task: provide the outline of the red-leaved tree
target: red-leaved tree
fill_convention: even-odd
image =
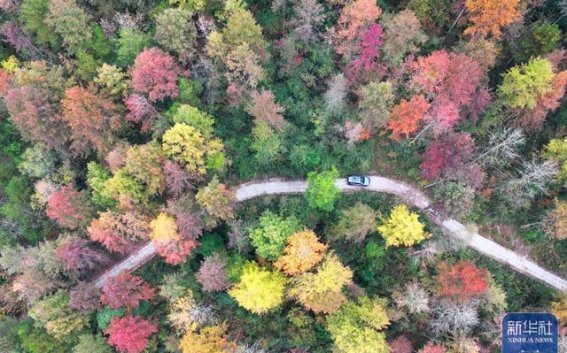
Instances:
[[[132,86],[135,92],[147,94],[150,102],[162,101],[166,98],[175,97],[178,95],[177,81],[180,70],[173,57],[158,48],[150,48],[141,52],[136,58],[132,68]]]
[[[353,47],[364,30],[376,20],[380,15],[382,11],[376,4],[376,1],[372,0],[355,0],[341,10],[339,18],[337,22],[337,31],[336,29],[337,38],[336,49],[337,53],[342,54],[348,57],[352,54]]]
[[[144,96],[137,94],[132,94],[124,99],[124,103],[128,109],[128,113],[125,117],[130,121],[140,124],[140,128],[143,133],[149,130],[158,113],[154,106]]]
[[[418,353],[445,353],[446,351],[445,347],[441,344],[434,343],[432,342],[428,342],[423,348],[418,351]]]
[[[193,240],[180,239],[161,243],[154,243],[156,250],[160,256],[164,257],[164,261],[172,265],[177,265],[183,263],[191,253],[199,244],[199,243]]]
[[[98,96],[90,89],[76,86],[65,90],[65,96],[61,102],[63,111],[62,118],[71,129],[71,148],[75,154],[80,155],[88,154],[92,150],[97,151],[101,156],[106,154],[110,149],[115,140],[114,133],[122,127],[123,122],[117,107],[111,100]]]
[[[91,211],[88,196],[83,192],[77,191],[71,185],[66,185],[51,194],[47,203],[46,213],[49,218],[57,222],[60,226],[71,229],[75,229],[89,221]]]
[[[383,30],[379,24],[372,24],[365,30],[359,43],[358,55],[350,62],[345,71],[348,80],[351,85],[360,81],[367,76],[373,77],[371,73],[378,74],[379,68],[378,61],[380,54],[380,47],[382,43]]]
[[[110,263],[110,259],[107,254],[100,250],[98,250],[88,244],[88,241],[82,238],[76,237],[72,237],[64,240],[57,248],[55,252],[57,256],[63,263],[66,268],[77,273],[83,273],[87,271],[95,269],[103,265],[106,265]]]
[[[453,265],[445,263],[439,264],[439,272],[437,276],[438,290],[438,294],[443,297],[447,297],[459,301],[465,301],[483,294],[488,290],[488,283],[489,275],[488,271],[479,269],[472,263],[466,261],[460,261]]]
[[[422,170],[422,176],[426,179],[433,180],[443,175],[454,173],[463,167],[470,159],[474,151],[474,141],[469,133],[451,133],[430,143],[422,157],[422,163],[419,165]]]
[[[117,351],[125,353],[140,353],[145,350],[149,342],[149,336],[157,332],[157,326],[149,321],[138,317],[127,316],[123,317],[116,317],[112,319],[109,326],[106,331],[108,335],[108,343],[116,349]]]
[[[88,232],[91,239],[100,243],[109,250],[124,255],[140,240],[148,238],[150,230],[147,219],[140,215],[134,212],[128,212],[120,214],[111,211],[107,211],[100,214],[99,218],[92,221],[88,228]]]
[[[393,107],[389,117],[388,126],[392,131],[391,139],[398,141],[403,137],[407,137],[417,131],[420,123],[431,106],[428,101],[422,96],[414,96],[408,101],[403,99],[400,103]]]
[[[141,278],[130,273],[125,272],[114,277],[109,278],[102,289],[102,295],[101,299],[102,303],[107,305],[113,309],[117,309],[123,306],[130,310],[136,308],[142,300],[149,300],[153,298],[155,291],[152,287]]]
[[[408,338],[407,336],[403,335],[397,337],[389,343],[390,348],[390,352],[394,353],[412,353],[413,350],[412,343]]]

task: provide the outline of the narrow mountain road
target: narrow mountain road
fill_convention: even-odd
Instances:
[[[394,195],[402,199],[405,203],[417,207],[447,234],[462,241],[467,246],[482,254],[491,258],[525,275],[529,276],[558,290],[567,290],[567,281],[553,273],[541,267],[529,259],[510,250],[475,232],[469,230],[462,224],[430,208],[431,203],[426,195],[409,184],[395,180],[378,176],[371,176],[371,184],[367,187],[348,186],[345,179],[338,179],[335,184],[341,192],[379,192]],[[268,195],[299,194],[304,193],[307,187],[307,181],[295,180],[270,179],[263,181],[256,181],[242,184],[234,188],[237,202],[241,202],[258,197]],[[152,243],[148,243],[108,270],[93,283],[101,289],[108,277],[113,277],[125,271],[132,271],[140,267],[155,256],[156,250]]]

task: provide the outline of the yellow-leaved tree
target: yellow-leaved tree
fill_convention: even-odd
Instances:
[[[390,322],[385,308],[386,302],[384,299],[378,298],[371,299],[365,296],[361,296],[355,301],[348,301],[335,313],[327,317],[327,328],[333,340],[333,352],[340,353],[389,353],[389,348],[384,333],[378,331],[386,328]]]
[[[552,303],[551,306],[552,311],[554,315],[555,315],[562,325],[567,325],[567,291],[563,291],[559,296],[558,300]]]
[[[167,243],[173,241],[179,240],[181,238],[178,232],[176,222],[174,218],[162,212],[152,221],[150,222],[151,232],[150,236],[153,241],[157,243]]]
[[[349,268],[343,265],[334,253],[329,253],[314,273],[303,273],[295,278],[292,286],[289,291],[289,295],[303,305],[304,307],[317,313],[331,313],[337,310],[346,299],[342,291],[343,287],[351,282],[353,273]]]
[[[291,276],[308,271],[316,265],[323,259],[327,246],[319,242],[318,238],[313,231],[306,230],[304,231],[296,232],[287,239],[287,243],[283,255],[278,258],[274,265],[286,274]]]
[[[181,340],[179,347],[182,353],[227,353],[234,352],[236,345],[232,342],[230,342],[226,336],[226,326],[223,324],[219,325],[206,327],[197,331],[188,331]]]
[[[263,314],[281,305],[284,299],[284,293],[287,280],[284,275],[276,271],[271,271],[261,267],[256,262],[249,262],[244,267],[239,283],[228,292],[243,308],[257,314]]]
[[[219,139],[213,138],[206,138],[199,130],[192,126],[182,123],[177,123],[164,133],[162,146],[163,150],[168,157],[173,160],[184,164],[188,173],[193,176],[198,176],[206,174],[207,170],[207,163],[218,157],[222,153],[223,145]]]
[[[386,241],[386,246],[411,246],[418,243],[431,236],[429,233],[425,232],[423,224],[418,220],[418,213],[410,212],[406,205],[399,205],[394,207],[390,216],[382,220],[382,224],[378,226],[378,230],[382,235]]]
[[[502,33],[502,28],[519,19],[521,15],[519,8],[520,0],[465,0],[465,8],[468,14],[468,19],[472,22],[471,26],[465,29],[465,33],[476,37],[485,37],[491,35],[498,39]]]

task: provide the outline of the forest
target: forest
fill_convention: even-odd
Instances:
[[[567,353],[567,294],[476,251],[441,229],[430,215],[442,214],[567,280],[567,46],[567,0],[0,0],[0,353],[500,353],[502,320],[506,312],[553,312],[560,322],[559,353]],[[335,181],[350,175],[383,176],[418,189],[432,201],[427,213],[400,197],[376,192],[341,193]],[[306,192],[238,198],[239,185],[275,178],[306,182]],[[153,252],[132,270],[113,272],[118,263],[145,250],[150,243]]]

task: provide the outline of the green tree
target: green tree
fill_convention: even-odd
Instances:
[[[257,255],[261,257],[272,261],[277,259],[282,253],[285,247],[287,238],[300,229],[299,223],[295,217],[282,218],[268,210],[266,210],[260,218],[259,225],[250,232],[250,237],[252,245],[255,247]]]
[[[334,203],[339,193],[339,189],[334,185],[339,176],[337,169],[333,167],[331,170],[325,171],[318,173],[314,172],[310,172],[307,179],[308,185],[305,195],[310,207],[324,211],[331,212],[334,208]]]
[[[152,141],[146,144],[133,146],[128,149],[126,153],[125,164],[123,168],[124,172],[136,180],[141,185],[148,196],[153,196],[162,193],[165,188],[165,176],[163,172],[163,166],[166,160],[160,145],[156,141]]]
[[[382,224],[377,228],[386,241],[386,246],[411,246],[420,242],[429,237],[431,235],[425,232],[424,226],[418,219],[419,215],[408,210],[407,206],[403,205],[399,205],[394,207],[389,217],[382,220]]]
[[[58,41],[58,38],[52,27],[44,22],[49,10],[50,0],[23,0],[20,9],[20,18],[23,24],[25,30],[35,35],[39,44],[49,44],[53,46],[57,45]]]
[[[151,37],[146,33],[127,27],[123,27],[119,30],[116,42],[116,46],[117,48],[116,53],[118,66],[125,67],[132,63],[138,54],[145,48],[150,46],[151,42]]]
[[[503,104],[507,107],[514,109],[535,108],[538,102],[538,98],[550,92],[552,88],[552,84],[554,76],[553,69],[551,63],[545,59],[537,58],[533,58],[528,63],[514,66],[504,74],[503,81],[498,91]]]
[[[87,316],[69,308],[69,293],[59,289],[56,293],[34,303],[29,310],[29,315],[35,320],[37,324],[45,328],[47,332],[57,339],[61,340],[66,338],[70,335],[82,330],[88,324],[88,318]]]
[[[333,340],[334,346],[334,352],[341,353],[389,353],[389,347],[386,341],[384,333],[378,331],[386,328],[389,324],[389,319],[385,307],[386,303],[385,300],[378,298],[370,299],[365,296],[361,296],[355,301],[346,302],[338,311],[327,317],[326,326]]]
[[[105,339],[100,335],[85,334],[78,337],[79,342],[73,349],[72,353],[112,353],[112,350],[108,344],[107,344]]]
[[[275,162],[280,159],[285,151],[285,148],[281,134],[278,133],[265,122],[260,122],[256,124],[251,133],[252,137],[251,150],[255,152],[255,158],[258,163],[262,165],[268,165]]]
[[[261,267],[253,261],[244,266],[243,271],[240,278],[240,282],[232,289],[228,292],[241,306],[250,311],[257,314],[263,314],[280,306],[284,299],[285,286],[287,281],[284,275],[276,271],[270,271]]]
[[[372,82],[362,87],[360,91],[360,100],[359,105],[364,121],[365,126],[368,128],[384,128],[387,126],[390,110],[393,105],[395,96],[393,90],[393,85],[387,81],[385,82]]]
[[[187,104],[175,105],[172,114],[172,119],[174,123],[184,123],[193,127],[199,130],[202,135],[207,138],[211,137],[213,133],[214,118],[209,114],[205,112],[200,111],[199,109]]]
[[[368,234],[376,229],[376,220],[377,214],[372,208],[365,204],[359,202],[348,209],[342,210],[337,223],[331,230],[330,234],[333,239],[342,239],[354,242],[362,242]]]
[[[61,36],[64,45],[69,53],[74,54],[87,46],[91,39],[91,33],[88,29],[89,16],[76,4],[74,0],[50,0],[49,12],[45,19],[45,23],[53,28],[55,33]]]
[[[542,23],[537,25],[523,35],[519,40],[518,49],[514,51],[514,57],[521,62],[529,60],[531,57],[540,56],[550,53],[557,48],[561,40],[561,35],[562,33],[558,25],[554,23]]]
[[[192,12],[179,8],[169,8],[156,16],[156,31],[154,37],[158,44],[165,49],[174,53],[181,59],[185,61],[189,60],[194,56],[197,45],[196,41],[197,37],[197,32],[194,24],[192,20]]]
[[[111,207],[115,205],[115,201],[104,193],[105,183],[111,176],[110,172],[96,162],[92,161],[87,164],[87,183],[91,189],[92,194],[92,198],[93,203],[103,208]]]

